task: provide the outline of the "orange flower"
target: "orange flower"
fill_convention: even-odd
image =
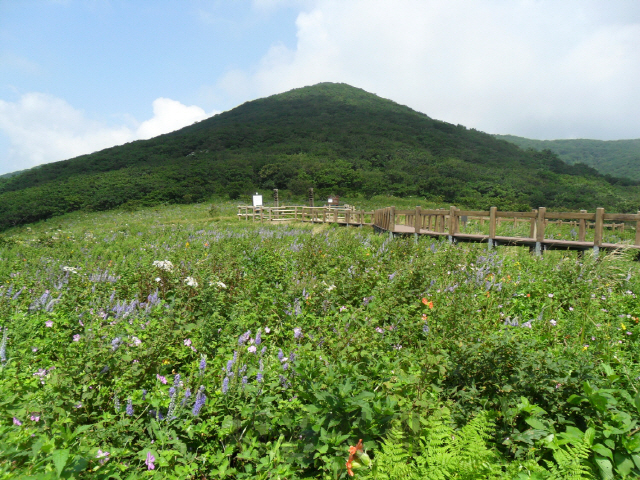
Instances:
[[[427,321],[427,315],[425,314],[422,315],[422,320],[425,321]]]
[[[427,306],[431,309],[433,309],[434,308],[433,301],[430,301],[425,298],[422,298],[422,303]]]
[[[526,296],[529,298],[530,296],[529,292]]]
[[[349,453],[350,453],[348,461],[346,463],[347,472],[349,476],[354,476],[354,474],[352,470],[352,463],[355,458],[357,452],[359,451],[363,451],[362,439],[360,439],[356,446],[350,446],[349,449]]]

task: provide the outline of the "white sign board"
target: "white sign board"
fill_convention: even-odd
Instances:
[[[331,198],[329,198],[328,201],[328,203],[333,203],[333,199]]]
[[[259,207],[263,205],[262,195],[253,195],[253,206],[255,207]]]

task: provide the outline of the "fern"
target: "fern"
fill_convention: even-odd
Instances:
[[[556,464],[547,461],[551,474],[548,480],[587,480],[593,478],[591,470],[586,462],[590,454],[590,447],[585,441],[574,446],[568,445],[564,448],[558,448],[552,453]]]
[[[426,419],[420,419],[423,427],[419,437],[412,439],[418,443],[416,450],[419,454],[412,456],[407,453],[407,447],[404,443],[405,437],[400,427],[396,425],[385,439],[375,457],[374,468],[369,477],[384,480],[398,479],[415,480],[460,480],[484,478],[498,478],[501,474],[500,458],[489,446],[494,426],[488,415],[483,414],[475,418],[461,429],[455,430],[449,409],[444,407],[439,409]]]

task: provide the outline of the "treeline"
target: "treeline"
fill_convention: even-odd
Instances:
[[[496,137],[513,143],[524,149],[532,149],[540,151],[547,149],[552,151],[558,155],[560,159],[569,164],[583,163],[596,169],[611,182],[628,185],[637,184],[640,180],[640,139],[607,141],[586,139],[536,140],[510,135],[496,135]]]
[[[483,209],[493,205],[503,209],[524,210],[538,206],[570,209],[603,207],[618,211],[636,211],[640,203],[640,189],[604,177],[585,164],[568,165],[551,151],[524,151],[512,144],[484,133],[431,119],[425,115],[347,85],[320,84],[244,104],[233,110],[170,134],[113,148],[65,161],[48,164],[8,178],[0,178],[0,229],[44,219],[79,209],[98,210],[202,201],[213,195],[227,195],[233,199],[257,190],[281,189],[281,197],[303,195],[312,186],[320,197],[331,194],[369,197],[375,195],[415,196]]]

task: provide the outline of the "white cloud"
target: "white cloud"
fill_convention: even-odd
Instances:
[[[141,123],[136,132],[137,139],[148,139],[166,133],[177,130],[183,127],[204,119],[208,116],[202,108],[195,106],[186,106],[177,101],[161,97],[153,101],[153,109],[154,115],[152,118]]]
[[[640,137],[640,91],[636,86],[640,71],[640,3],[569,0],[562,2],[547,0],[472,0],[461,2],[446,0],[319,0],[297,16],[297,46],[292,50],[278,44],[268,50],[259,65],[249,71],[231,70],[216,85],[220,98],[226,94],[238,102],[324,81],[345,82],[410,106],[433,117],[495,133],[511,133],[540,138],[558,138],[576,136],[596,138],[621,138]],[[288,2],[275,0],[256,0],[255,4],[276,5]],[[242,79],[242,89],[237,88],[237,79]]]
[[[4,132],[9,139],[11,145],[8,158],[0,160],[0,174],[32,167],[44,163],[71,158],[135,140],[146,139],[178,129],[204,119],[213,114],[206,114],[200,107],[184,105],[177,101],[166,98],[158,98],[153,103],[153,117],[137,125],[125,125],[109,126],[87,118],[83,112],[75,108],[62,99],[44,93],[26,93],[15,103],[0,100],[0,131]]]

